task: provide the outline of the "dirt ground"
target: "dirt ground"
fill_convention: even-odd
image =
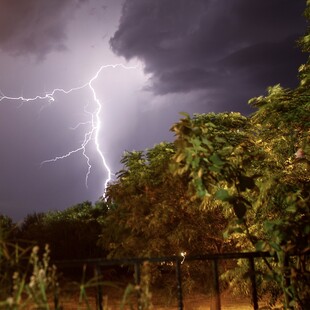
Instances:
[[[91,287],[86,289],[86,293],[84,296],[80,294],[80,283],[76,282],[73,286],[71,281],[66,284],[68,285],[61,286],[59,298],[59,304],[63,310],[73,310],[96,309],[96,286]],[[153,306],[152,310],[175,310],[179,309],[176,291],[170,290],[174,293],[167,292],[167,289],[151,288],[151,301]],[[183,298],[183,310],[215,310],[215,299],[205,294],[196,291],[191,293],[184,293]],[[126,286],[120,284],[116,286],[105,285],[102,287],[103,301],[103,310],[118,310],[122,308],[120,306],[126,290]],[[221,310],[249,310],[253,309],[250,298],[242,297],[235,297],[231,294],[225,291],[221,296]],[[123,310],[137,310],[137,304],[136,291],[132,291],[127,297],[127,303]],[[133,309],[129,305],[130,297],[133,301]],[[51,309],[55,308],[51,303]]]
[[[185,297],[183,301],[183,310],[215,310],[214,300],[202,294],[196,294],[196,293]],[[251,305],[251,301],[248,299],[234,298],[230,296],[224,295],[221,299],[221,310],[250,310],[254,308]],[[154,294],[152,297],[153,310],[178,310],[178,302],[176,297],[169,301],[164,299],[160,296]],[[79,295],[71,296],[68,295],[63,297],[61,303],[60,303],[64,310],[89,309],[86,304],[85,300],[79,305]],[[121,302],[122,296],[115,296],[113,293],[112,296],[104,296],[103,300],[104,310],[119,310]],[[91,309],[96,309],[96,302],[94,296],[88,296],[88,302]],[[129,305],[124,307],[124,310],[131,309]],[[136,305],[133,309],[137,309]]]

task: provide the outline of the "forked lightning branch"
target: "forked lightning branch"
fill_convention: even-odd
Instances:
[[[39,100],[47,101],[51,103],[55,101],[54,96],[58,93],[68,94],[85,88],[89,88],[92,94],[96,107],[95,112],[86,112],[90,114],[90,121],[86,123],[91,124],[90,130],[84,133],[84,138],[81,144],[76,148],[67,152],[66,154],[56,156],[56,157],[42,161],[41,165],[65,159],[76,153],[80,152],[85,159],[88,168],[85,177],[85,184],[88,188],[88,179],[92,169],[91,161],[86,151],[87,145],[93,141],[102,163],[103,167],[107,171],[107,176],[104,183],[103,197],[112,174],[101,149],[99,136],[101,125],[101,121],[100,116],[102,108],[102,104],[97,96],[96,91],[92,84],[99,76],[102,70],[109,68],[115,68],[119,67],[123,69],[134,69],[137,67],[128,67],[122,64],[111,64],[101,66],[94,76],[87,82],[83,85],[66,90],[61,88],[57,88],[47,93],[43,96],[39,95],[29,98],[21,96],[17,97],[7,96],[0,91],[0,101],[7,100],[27,102],[33,102]],[[86,124],[82,122],[72,129],[76,129],[79,125]]]

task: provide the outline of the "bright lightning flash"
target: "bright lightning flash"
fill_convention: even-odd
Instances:
[[[108,184],[111,179],[112,173],[107,163],[100,146],[99,135],[100,130],[101,126],[100,114],[102,109],[102,105],[100,101],[97,96],[96,92],[92,84],[98,77],[100,75],[101,71],[107,68],[115,68],[120,67],[127,70],[130,69],[135,69],[138,67],[128,67],[121,64],[114,64],[112,65],[107,65],[101,66],[94,76],[90,80],[84,84],[80,86],[65,90],[61,88],[57,88],[43,96],[38,95],[34,97],[30,98],[26,98],[22,96],[16,97],[5,96],[0,90],[0,102],[4,100],[9,100],[27,102],[33,102],[37,100],[46,100],[50,103],[55,101],[54,95],[57,93],[61,93],[68,94],[72,92],[80,90],[88,87],[91,90],[96,107],[95,112],[84,111],[90,115],[92,119],[88,122],[84,123],[80,123],[72,129],[75,129],[82,125],[89,124],[91,125],[91,129],[84,134],[84,139],[80,146],[75,149],[70,151],[63,155],[57,156],[51,159],[45,160],[41,162],[41,165],[48,163],[55,162],[59,160],[67,158],[74,154],[78,152],[82,152],[82,154],[86,160],[87,167],[88,167],[85,179],[85,184],[88,188],[88,179],[92,168],[90,160],[86,152],[86,148],[89,143],[93,140],[95,144],[97,152],[108,175],[104,183],[104,190],[102,196],[105,196],[106,189]]]

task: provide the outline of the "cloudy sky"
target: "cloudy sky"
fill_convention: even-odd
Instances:
[[[298,67],[305,59],[296,46],[296,39],[304,33],[306,26],[302,15],[305,5],[303,0],[84,0],[0,0],[0,139],[1,143],[0,162],[0,213],[8,215],[19,221],[27,214],[65,208],[86,200],[94,202],[102,195],[108,172],[102,161],[102,153],[113,174],[121,168],[119,161],[124,150],[144,149],[162,141],[174,139],[168,129],[179,119],[179,112],[198,113],[229,111],[239,111],[245,114],[253,112],[247,104],[248,99],[265,93],[266,87],[279,83],[286,87],[294,87],[297,82],[296,76]],[[19,97],[31,99],[41,96],[35,100],[23,101]],[[66,93],[54,89],[73,90]],[[90,165],[91,169],[87,181],[86,177]],[[110,67],[111,63],[124,66]],[[59,157],[65,157],[54,162]]]

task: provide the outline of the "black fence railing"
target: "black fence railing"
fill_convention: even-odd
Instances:
[[[254,261],[258,258],[265,258],[270,257],[270,254],[266,252],[245,252],[243,253],[203,254],[205,255],[185,256],[155,257],[143,258],[111,259],[83,259],[60,261],[55,262],[58,267],[76,267],[86,265],[84,264],[93,266],[96,276],[101,275],[101,268],[104,266],[134,266],[134,280],[136,285],[140,285],[141,275],[141,267],[144,262],[155,263],[159,263],[175,265],[175,270],[177,289],[178,310],[182,310],[184,307],[182,285],[182,263],[186,260],[187,262],[192,261],[208,261],[212,262],[213,274],[213,279],[212,283],[214,294],[215,310],[221,310],[221,297],[219,281],[219,260],[245,259],[249,261],[249,270],[248,274],[251,282],[251,293],[253,309],[258,310],[259,309],[255,267]],[[101,285],[97,285],[96,302],[96,306],[97,310],[104,310],[103,305],[103,289]]]

